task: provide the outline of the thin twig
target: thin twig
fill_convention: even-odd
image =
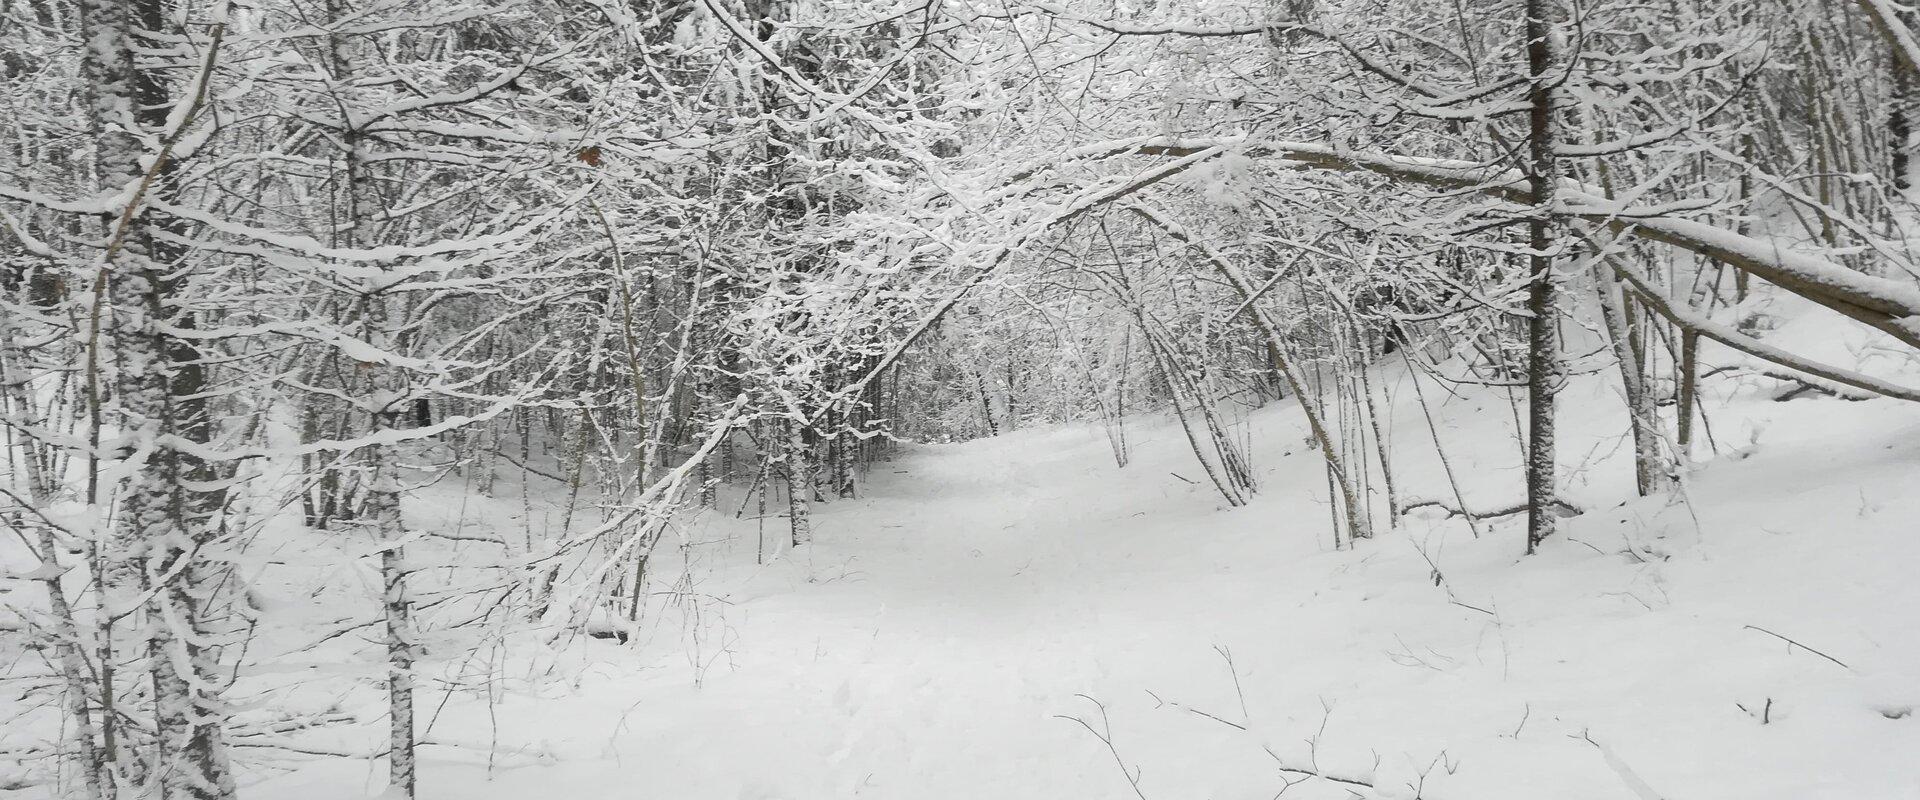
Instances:
[[[1136,796],[1142,800],[1148,800],[1139,785],[1139,773],[1133,770],[1129,770],[1112,740],[1110,723],[1104,704],[1085,693],[1075,695],[1087,700],[1095,705],[1099,712],[1102,724],[1100,729],[1096,729],[1087,721],[1081,717],[1064,715],[1053,715],[1057,718],[1073,721],[1085,728],[1105,745],[1122,772]]]
[[[1849,665],[1828,654],[1787,637],[1769,630],[1753,625],[1745,625],[1744,628],[1754,630],[1769,635],[1821,657],[1846,669],[1853,670]]]

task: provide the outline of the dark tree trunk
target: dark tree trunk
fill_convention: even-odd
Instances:
[[[1529,228],[1531,280],[1527,297],[1529,358],[1527,371],[1529,428],[1526,477],[1529,506],[1527,552],[1532,553],[1555,529],[1555,397],[1562,375],[1556,332],[1559,289],[1554,272],[1555,225],[1551,208],[1559,175],[1555,152],[1551,27],[1547,0],[1526,0],[1529,123],[1527,171],[1534,209]]]

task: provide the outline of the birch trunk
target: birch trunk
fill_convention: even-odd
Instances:
[[[119,3],[91,0],[83,5],[83,70],[91,85],[90,110],[96,133],[96,172],[103,187],[133,190],[110,227],[95,301],[105,300],[115,361],[114,415],[125,432],[125,457],[139,459],[118,496],[119,512],[102,553],[102,599],[109,613],[126,613],[135,625],[119,632],[145,648],[154,701],[154,773],[136,769],[139,778],[154,778],[161,798],[229,799],[235,793],[222,731],[224,721],[218,635],[210,611],[226,578],[205,553],[220,535],[215,520],[225,500],[220,482],[215,466],[168,441],[210,442],[213,425],[203,392],[207,386],[204,364],[191,342],[170,332],[196,327],[194,316],[182,306],[193,273],[184,248],[152,233],[156,228],[178,238],[185,226],[141,207],[148,192],[163,193],[171,171],[169,120],[179,103],[198,99],[173,96],[162,72],[135,66],[135,30],[162,31],[172,27],[165,4],[159,0]],[[151,133],[161,144],[160,152],[148,152],[135,132]],[[172,124],[189,125],[192,107]],[[103,699],[115,690],[103,678]]]

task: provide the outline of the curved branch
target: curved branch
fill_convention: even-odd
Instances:
[[[1920,391],[1888,382],[1862,373],[1809,361],[1728,326],[1715,322],[1669,297],[1644,276],[1617,258],[1608,255],[1605,260],[1629,285],[1647,307],[1684,329],[1696,332],[1740,352],[1825,380],[1889,397],[1920,403]]]
[[[1565,216],[1602,225],[1616,234],[1631,235],[1676,247],[1751,274],[1882,331],[1915,348],[1920,348],[1920,287],[1864,274],[1813,254],[1788,250],[1775,243],[1691,220],[1666,217],[1627,218],[1630,209],[1586,185],[1570,180],[1563,182],[1556,211]],[[1245,147],[1245,155],[1279,160],[1303,169],[1370,173],[1394,180],[1451,190],[1475,192],[1516,203],[1527,203],[1531,196],[1520,173],[1471,162],[1346,151],[1309,143],[1275,142]],[[1145,155],[1190,156],[1204,149],[1222,147],[1219,141],[1168,139],[1157,145],[1138,145],[1132,150]]]

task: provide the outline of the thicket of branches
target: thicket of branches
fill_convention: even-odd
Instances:
[[[1766,343],[1769,303],[1810,302],[1882,333],[1891,360],[1920,347],[1920,282],[1911,245],[1911,110],[1920,52],[1908,13],[1895,3],[1288,0],[1145,4],[1118,16],[1107,4],[745,0],[398,3],[385,0],[41,0],[0,5],[0,263],[0,404],[6,447],[0,513],[22,555],[12,641],[37,666],[8,679],[21,724],[59,736],[10,745],[23,774],[74,797],[233,797],[237,761],[269,766],[287,753],[385,758],[396,792],[412,796],[420,665],[512,636],[558,637],[642,614],[662,536],[700,509],[781,519],[783,535],[762,557],[808,541],[810,505],[859,493],[860,472],[897,438],[951,441],[1057,420],[1098,420],[1125,467],[1128,413],[1165,411],[1180,422],[1206,481],[1236,507],[1261,490],[1240,415],[1267,402],[1298,402],[1326,467],[1338,546],[1365,539],[1423,501],[1477,517],[1463,501],[1400,497],[1370,365],[1403,361],[1422,383],[1506,386],[1525,459],[1528,552],[1572,509],[1557,498],[1554,394],[1571,370],[1617,374],[1641,493],[1660,493],[1708,442],[1698,384],[1708,369],[1750,371],[1797,391],[1920,400],[1920,391]],[[409,521],[418,491],[447,481],[490,494],[502,475],[550,479],[569,492],[558,528],[476,538]],[[354,678],[385,696],[384,743],[336,753],[294,743],[302,730],[356,722],[337,708],[282,702],[298,685],[248,678],[260,664],[325,652],[364,665]],[[275,639],[262,634],[280,612],[258,587],[339,569],[361,577],[353,612]],[[327,558],[274,556],[290,528],[331,544]]]

